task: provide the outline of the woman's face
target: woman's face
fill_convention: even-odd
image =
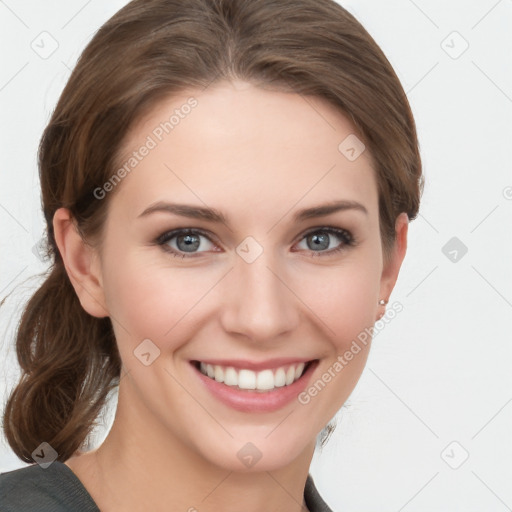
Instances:
[[[201,91],[184,93],[160,104],[131,131],[120,160],[126,169],[96,194],[111,202],[97,269],[102,301],[111,317],[124,369],[120,385],[118,415],[124,419],[120,427],[145,444],[145,449],[165,452],[165,444],[182,446],[190,453],[228,470],[272,470],[311,453],[315,438],[347,399],[359,378],[370,348],[359,341],[357,354],[353,344],[360,334],[371,327],[384,309],[377,301],[389,298],[403,254],[384,266],[379,228],[377,185],[368,152],[358,145],[353,125],[329,104],[317,98],[263,90],[243,82],[221,82]],[[344,207],[318,217],[301,211],[342,202]],[[219,380],[228,379],[229,385],[202,375],[197,362],[210,363]],[[288,387],[300,362],[311,362],[304,376]],[[184,215],[185,212],[213,210],[224,218],[220,221],[212,214]],[[237,382],[242,387],[275,388],[257,391],[235,389]],[[190,229],[190,234],[170,234],[177,229]],[[170,205],[182,205],[181,214]],[[344,356],[352,348],[351,359]]]

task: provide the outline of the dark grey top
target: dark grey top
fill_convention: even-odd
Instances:
[[[54,461],[50,466],[44,469],[37,464],[31,465],[0,474],[0,512],[101,512],[86,489],[78,478],[68,466],[58,461]],[[312,512],[333,512],[325,503],[319,494],[310,475],[308,475],[304,492],[304,498],[308,508]]]

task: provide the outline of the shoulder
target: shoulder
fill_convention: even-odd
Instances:
[[[311,474],[308,474],[305,487],[304,496],[305,501],[308,508],[310,512],[333,512],[332,510],[324,501],[317,490],[312,477]]]
[[[37,464],[33,464],[28,466],[0,474],[0,512],[44,512],[48,511],[57,512],[63,512],[71,510],[80,510],[86,512],[100,512],[94,502],[73,472],[63,463],[55,461],[48,467],[44,468]]]

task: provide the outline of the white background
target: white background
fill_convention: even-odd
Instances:
[[[380,45],[394,67],[408,95],[417,123],[426,180],[420,215],[410,226],[408,253],[391,301],[400,301],[405,309],[376,336],[366,368],[346,407],[339,414],[338,427],[326,447],[314,457],[311,472],[321,494],[334,511],[451,511],[512,511],[512,355],[510,325],[512,302],[512,0],[433,0],[354,0],[341,3],[358,18]],[[47,268],[31,251],[44,232],[36,160],[38,141],[80,52],[98,28],[127,1],[121,0],[26,1],[0,0],[1,67],[0,74],[1,135],[0,172],[0,298],[14,291],[0,311],[1,376],[0,399],[19,376],[11,338],[23,303],[34,290],[38,280],[31,277]],[[51,56],[43,60],[30,46],[43,30],[49,32],[59,45]],[[24,466],[0,437],[0,472]],[[454,236],[469,249],[454,262],[441,249]]]

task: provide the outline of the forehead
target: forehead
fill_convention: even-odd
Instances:
[[[341,199],[363,201],[369,210],[377,205],[377,189],[370,154],[365,150],[355,160],[353,151],[347,154],[347,146],[353,146],[357,154],[361,150],[353,124],[336,108],[321,98],[261,89],[245,82],[219,82],[203,90],[188,90],[162,101],[131,129],[123,145],[118,164],[126,170],[114,201],[126,216],[135,217],[151,203],[160,200],[177,201],[210,206],[223,211],[232,211],[235,216],[243,211],[246,216],[261,220],[273,210],[278,217],[295,206],[300,208]]]

